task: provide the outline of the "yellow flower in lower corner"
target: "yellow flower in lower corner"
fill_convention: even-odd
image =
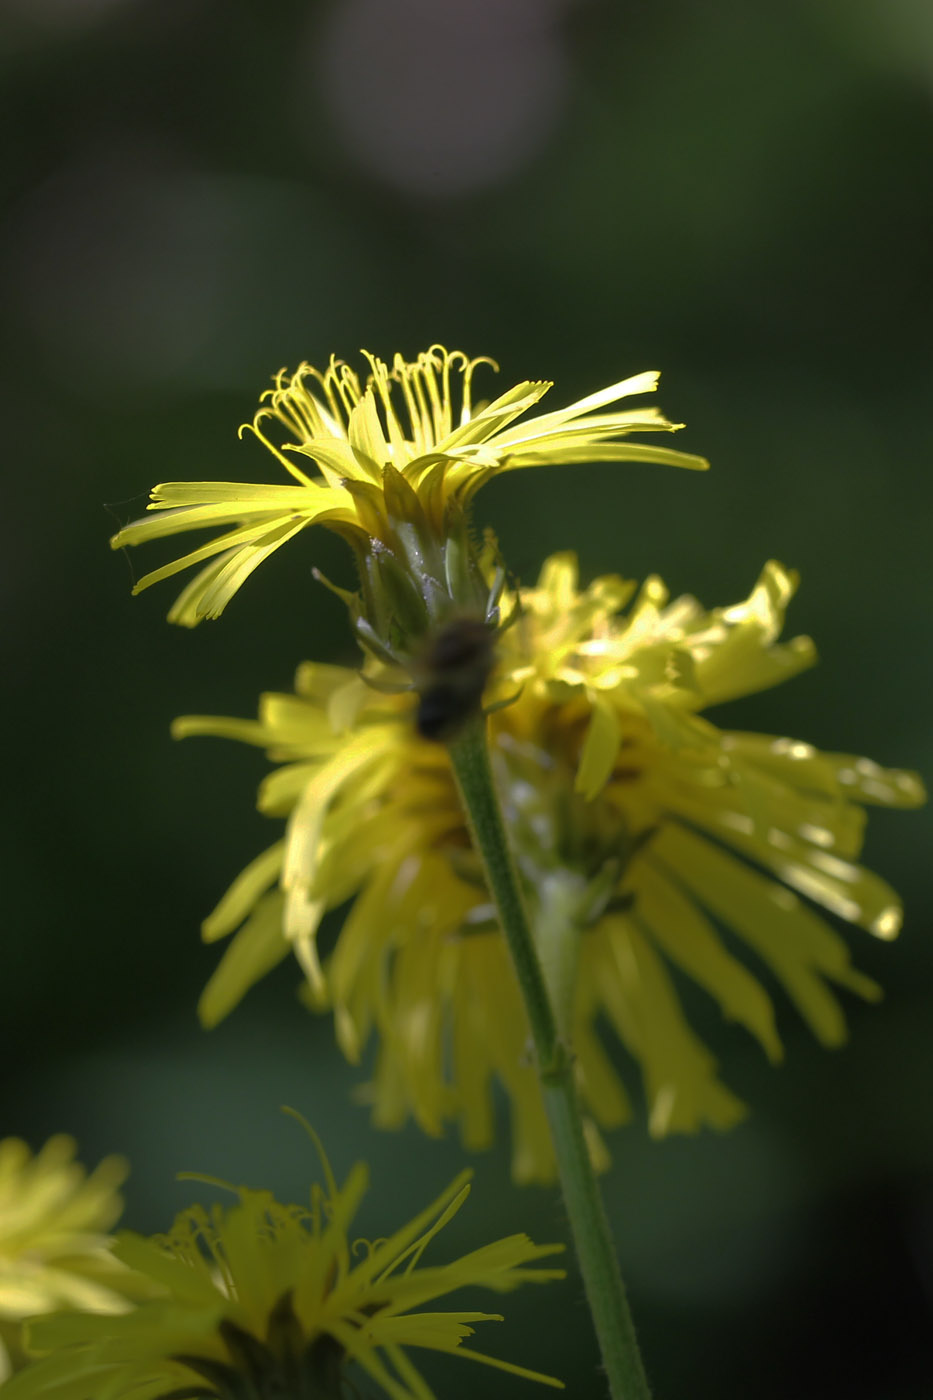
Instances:
[[[917,777],[789,739],[718,730],[699,711],[785,680],[815,660],[810,640],[777,641],[796,578],[776,563],[767,565],[747,601],[707,612],[690,596],[670,602],[658,578],[636,587],[613,575],[580,590],[572,555],[549,559],[535,588],[522,590],[520,614],[500,636],[500,661],[488,698],[516,697],[488,719],[496,776],[558,1014],[573,1051],[595,1154],[606,1158],[596,1132],[627,1121],[631,1106],[605,1042],[617,1038],[641,1066],[650,1130],[656,1135],[734,1124],[745,1108],[718,1077],[716,1061],[684,1019],[671,969],[691,977],[777,1061],[782,1053],[771,998],[742,954],[765,966],[826,1046],[845,1039],[844,1016],[833,985],[873,1000],[878,987],[852,967],[846,943],[814,905],[886,939],[897,935],[901,917],[898,897],[884,881],[858,864],[867,804],[912,807],[924,799]],[[493,1083],[504,1085],[513,1109],[513,1173],[522,1181],[549,1179],[553,1158],[517,985],[463,820],[446,750],[415,733],[412,696],[377,694],[348,669],[306,665],[299,670],[295,695],[265,695],[256,722],[192,717],[177,722],[176,734],[219,734],[262,746],[281,764],[260,787],[260,809],[287,820],[285,835],[243,872],[203,927],[208,941],[236,933],[201,1000],[204,1022],[218,1022],[256,980],[293,950],[305,972],[311,1004],[333,1008],[339,1043],[352,1061],[376,1038],[375,1079],[368,1090],[377,1124],[396,1127],[411,1113],[429,1134],[456,1120],[469,1149],[488,1145],[494,1132]],[[333,953],[322,968],[315,940],[322,913],[352,900]]]
[[[62,1135],[50,1138],[35,1156],[21,1139],[10,1138],[0,1141],[0,1381],[23,1362],[22,1319],[66,1306],[96,1312],[115,1312],[127,1307],[123,1289],[125,1270],[111,1255],[107,1233],[121,1214],[123,1202],[117,1190],[127,1175],[126,1163],[118,1157],[105,1158],[90,1176],[76,1160],[73,1139]]]
[[[176,1396],[236,1400],[255,1395],[342,1400],[344,1370],[353,1364],[393,1400],[430,1400],[433,1395],[405,1350],[416,1346],[471,1359],[559,1389],[562,1382],[465,1347],[476,1323],[501,1320],[499,1313],[426,1310],[426,1306],[460,1288],[478,1286],[500,1292],[565,1276],[563,1270],[535,1267],[540,1259],[563,1249],[562,1245],[535,1245],[523,1233],[493,1242],[445,1265],[422,1265],[423,1254],[468,1197],[470,1172],[462,1172],[428,1208],[387,1239],[351,1242],[350,1225],[367,1184],[367,1169],[359,1163],[339,1190],[322,1151],[325,1185],[312,1187],[309,1206],[281,1205],[269,1192],[239,1188],[233,1206],[194,1207],[178,1216],[169,1234],[148,1239],[128,1232],[119,1235],[114,1252],[154,1294],[130,1313],[107,1320],[69,1311],[39,1321],[30,1328],[30,1346],[42,1356],[10,1381],[3,1400],[87,1400],[90,1393],[111,1400],[164,1400]]]

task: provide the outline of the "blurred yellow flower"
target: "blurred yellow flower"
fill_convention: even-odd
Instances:
[[[721,938],[724,929],[781,984],[824,1045],[838,1045],[846,1033],[833,983],[872,1000],[878,987],[852,968],[845,942],[812,904],[888,940],[899,932],[900,900],[881,878],[856,864],[868,804],[909,807],[924,800],[919,778],[846,755],[820,753],[802,741],[718,729],[699,713],[709,706],[780,683],[815,661],[810,640],[777,641],[797,578],[771,562],[744,603],[708,611],[690,596],[670,602],[659,578],[637,587],[613,575],[579,589],[574,556],[558,554],[545,564],[536,588],[523,590],[517,622],[500,634],[500,663],[486,698],[519,696],[488,719],[496,776],[559,1021],[573,1048],[582,1098],[596,1125],[613,1128],[631,1116],[626,1093],[602,1040],[613,1032],[641,1065],[651,1133],[728,1127],[744,1108],[717,1077],[716,1062],[685,1021],[670,968],[690,976],[777,1061],[782,1053],[770,997],[756,976]],[[492,1081],[504,1084],[513,1108],[514,1173],[519,1180],[548,1179],[554,1166],[520,996],[463,819],[445,748],[416,736],[412,697],[377,693],[344,668],[307,665],[298,670],[295,695],[263,695],[258,721],[189,717],[175,722],[176,735],[217,734],[262,746],[281,765],[261,784],[259,809],[287,821],[285,835],[245,869],[203,926],[207,941],[235,935],[202,997],[200,1013],[209,1026],[228,1013],[248,987],[293,950],[306,974],[309,1001],[333,1008],[339,1044],[354,1061],[375,1032],[379,1048],[370,1096],[380,1125],[399,1125],[410,1112],[429,1134],[457,1119],[468,1148],[487,1145],[493,1135]],[[352,900],[333,954],[322,969],[314,941],[323,912]]]
[[[708,464],[698,456],[624,440],[632,431],[674,431],[679,427],[651,408],[601,411],[623,398],[656,390],[658,373],[646,372],[612,385],[562,409],[516,423],[553,386],[547,381],[523,381],[488,404],[473,404],[473,374],[479,366],[497,367],[493,361],[434,346],[409,363],[396,354],[391,367],[364,351],[371,373],[364,384],[348,365],[333,358],[324,373],[305,363],[293,375],[281,370],[252,424],[248,425],[294,480],[290,485],[205,482],[159,484],[151,491],[150,515],[123,527],[110,541],[116,549],[198,528],[224,530],[209,542],[139,579],[134,593],[193,565],[210,561],[182,591],[168,618],[187,627],[220,613],[254,569],[290,538],[315,521],[336,530],[372,560],[374,542],[383,565],[386,551],[416,583],[420,599],[435,619],[453,599],[460,607],[477,603],[475,569],[463,514],[478,489],[499,472],[535,465],[606,461],[646,461],[703,469]],[[381,590],[407,587],[396,571],[381,579]]]
[[[416,1346],[473,1360],[561,1389],[560,1381],[464,1347],[477,1322],[502,1320],[497,1313],[425,1310],[425,1305],[463,1287],[479,1286],[500,1292],[565,1276],[563,1270],[528,1266],[563,1249],[563,1245],[534,1245],[523,1233],[504,1238],[446,1264],[422,1266],[423,1253],[468,1197],[470,1172],[462,1172],[431,1205],[395,1234],[372,1242],[352,1241],[348,1230],[367,1184],[366,1166],[358,1164],[339,1190],[322,1152],[325,1186],[313,1185],[308,1206],[282,1205],[269,1192],[239,1188],[233,1206],[193,1207],[179,1215],[168,1235],[147,1239],[126,1231],[117,1238],[114,1253],[146,1283],[152,1296],[128,1314],[106,1319],[65,1311],[31,1325],[29,1347],[42,1356],[10,1381],[3,1400],[87,1400],[90,1394],[113,1400],[155,1400],[170,1396],[242,1400],[246,1396],[312,1396],[324,1400],[342,1400],[344,1368],[352,1362],[393,1400],[428,1400],[433,1395],[405,1350]]]
[[[111,1255],[107,1233],[120,1215],[123,1203],[118,1190],[128,1171],[123,1159],[108,1157],[89,1175],[76,1160],[73,1139],[60,1135],[50,1138],[35,1156],[24,1142],[11,1137],[0,1141],[0,1381],[22,1362],[22,1319],[63,1307],[113,1313],[127,1306],[122,1291],[124,1269]]]

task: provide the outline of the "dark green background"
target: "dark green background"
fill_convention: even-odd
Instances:
[[[360,1155],[375,1169],[361,1232],[387,1233],[462,1165],[457,1142],[372,1133],[327,1024],[299,1010],[288,964],[215,1033],[199,1032],[193,1006],[217,953],[198,944],[198,922],[240,866],[271,837],[251,805],[262,757],[207,741],[173,746],[167,724],[180,711],[251,713],[259,688],[284,688],[302,657],[353,660],[341,606],[310,579],[310,565],[350,582],[339,542],[312,531],[265,566],[220,621],[188,634],[165,625],[169,586],[131,601],[130,578],[150,561],[110,554],[106,539],[158,479],[276,478],[273,460],[234,433],[277,366],[369,349],[412,355],[435,339],[501,359],[503,387],[525,376],[555,378],[552,406],[646,367],[664,370],[660,406],[690,425],[677,444],[712,458],[708,476],[610,464],[504,477],[482,493],[477,518],[495,526],[512,569],[530,579],[547,551],[576,547],[586,573],[655,571],[712,605],[744,597],[765,558],[779,557],[804,575],[789,627],[816,636],[823,664],[785,689],[728,707],[722,723],[788,734],[929,772],[933,761],[929,721],[930,347],[933,10],[921,0],[783,0],[779,3],[386,3],[412,62],[401,65],[370,5],[361,7],[209,0],[8,0],[2,12],[6,215],[2,232],[5,666],[3,1094],[1,1129],[37,1142],[54,1130],[74,1131],[88,1160],[117,1149],[131,1156],[127,1222],[158,1229],[195,1189],[172,1178],[187,1167],[301,1196],[314,1165],[309,1145],[276,1106],[289,1102],[312,1117],[341,1173]],[[866,855],[906,896],[906,930],[894,947],[851,933],[858,964],[887,987],[881,1007],[850,1006],[851,1046],[828,1055],[782,1003],[787,1062],[779,1073],[696,997],[690,1010],[755,1112],[730,1136],[648,1143],[642,1123],[615,1137],[606,1192],[658,1399],[928,1400],[933,1370],[922,1341],[933,1285],[929,817],[875,812]],[[509,1322],[480,1345],[565,1377],[572,1397],[602,1394],[578,1279],[508,1300]],[[447,1235],[450,1250],[523,1227],[542,1240],[565,1235],[554,1192],[511,1188],[504,1148],[476,1160],[476,1195]],[[429,1367],[441,1396],[518,1395],[524,1383],[453,1362]]]

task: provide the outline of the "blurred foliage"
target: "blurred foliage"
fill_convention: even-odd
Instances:
[[[788,734],[930,772],[929,681],[930,344],[933,19],[923,0],[786,0],[783,5],[605,3],[397,4],[407,68],[383,64],[367,3],[233,0],[9,0],[0,17],[6,158],[0,280],[8,308],[1,345],[9,511],[4,560],[8,742],[3,824],[8,912],[0,993],[6,1068],[1,1129],[38,1141],[54,1130],[74,1132],[88,1161],[115,1149],[131,1156],[128,1223],[157,1229],[192,1193],[172,1175],[185,1167],[301,1195],[314,1163],[276,1104],[289,1101],[312,1117],[340,1171],[362,1155],[377,1166],[363,1227],[381,1233],[406,1217],[461,1164],[457,1142],[375,1134],[351,1097],[360,1079],[337,1056],[329,1026],[299,1010],[288,964],[210,1037],[195,1026],[193,1004],[216,955],[198,944],[197,923],[263,836],[251,799],[263,760],[207,742],[172,746],[167,723],[178,712],[251,713],[259,688],[285,687],[298,660],[352,658],[341,605],[310,578],[311,565],[351,582],[338,542],[311,531],[254,577],[221,621],[188,635],[166,627],[167,588],[130,600],[131,560],[110,555],[105,541],[159,479],[263,477],[274,469],[258,445],[234,437],[275,368],[359,348],[412,354],[435,339],[500,358],[504,381],[550,376],[556,405],[641,368],[663,368],[661,406],[690,425],[677,444],[712,458],[707,477],[607,465],[502,478],[479,501],[518,577],[531,578],[545,552],[575,546],[586,573],[655,571],[711,604],[740,598],[771,554],[803,572],[791,627],[816,635],[824,663],[790,687],[718,713],[721,723]],[[927,1103],[933,1053],[927,815],[875,814],[866,855],[905,895],[906,931],[892,948],[853,932],[858,964],[888,989],[881,1007],[851,1006],[851,1046],[826,1055],[782,1006],[788,1063],[776,1073],[696,996],[688,1006],[755,1112],[731,1136],[650,1144],[641,1124],[616,1137],[606,1192],[658,1396],[922,1400],[931,1392],[923,1339],[933,1286],[933,1133]],[[510,1301],[499,1353],[566,1377],[574,1398],[602,1394],[580,1286],[574,1281]],[[477,1162],[478,1194],[447,1246],[520,1228],[547,1239],[564,1229],[553,1194],[512,1189],[503,1148]],[[447,1400],[474,1392],[453,1367],[429,1371]],[[515,1388],[494,1374],[482,1382],[490,1400]]]

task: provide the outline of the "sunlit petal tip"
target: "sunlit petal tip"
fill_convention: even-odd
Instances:
[[[884,909],[874,918],[869,926],[869,931],[882,940],[889,941],[896,939],[901,930],[903,922],[903,915],[900,905],[891,905]]]
[[[890,770],[889,775],[897,792],[899,803],[906,806],[919,806],[925,804],[927,797],[926,787],[922,779],[918,774],[907,771],[897,770]]]

